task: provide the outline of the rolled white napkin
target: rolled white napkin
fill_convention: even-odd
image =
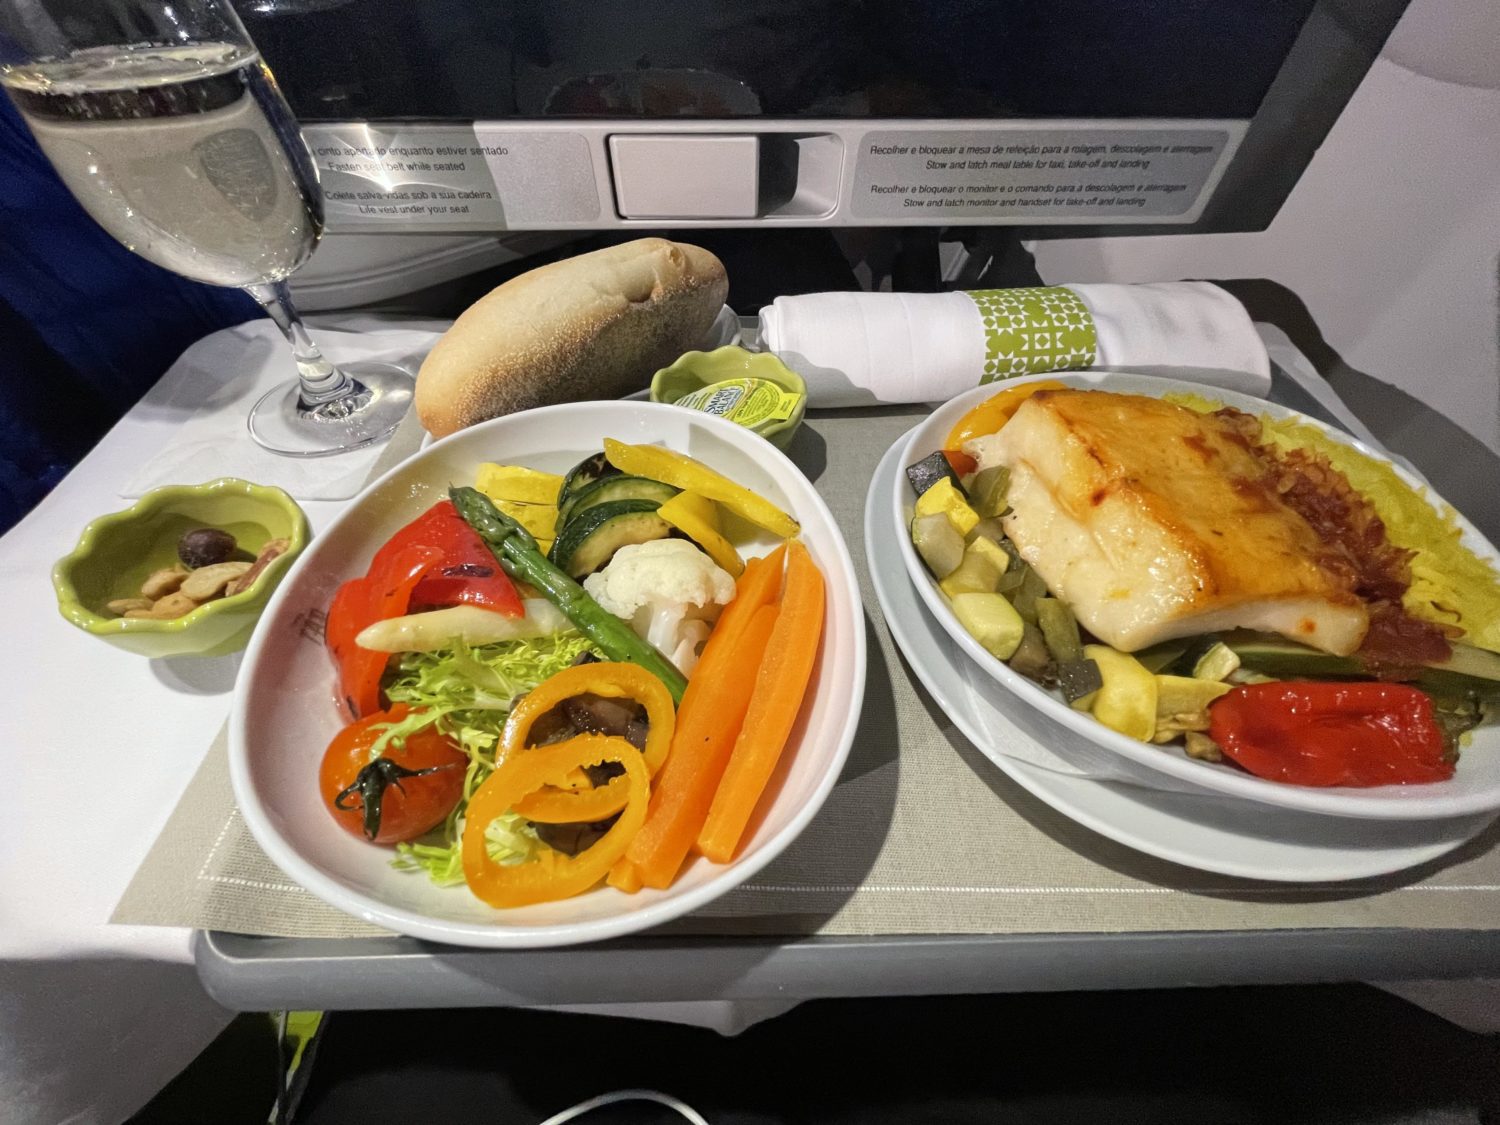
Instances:
[[[1265,346],[1242,304],[1227,292],[1205,281],[1138,284],[1082,284],[1058,287],[931,294],[838,292],[782,297],[761,312],[762,343],[807,380],[810,406],[828,407],[945,400],[985,382],[1038,372],[1088,368],[1124,368],[1186,379],[1257,395],[1270,391],[1270,368]]]

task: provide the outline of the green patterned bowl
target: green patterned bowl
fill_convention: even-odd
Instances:
[[[72,624],[123,649],[151,657],[185,655],[216,656],[244,647],[269,596],[310,537],[305,513],[284,491],[229,477],[194,486],[165,486],[146,493],[132,508],[97,518],[85,528],[75,549],[53,566],[52,579],[61,614]],[[178,618],[167,620],[128,619],[110,614],[105,608],[108,601],[137,595],[143,580],[156,569],[175,564],[177,541],[184,532],[199,527],[214,527],[230,532],[244,550],[256,554],[269,539],[287,538],[289,550],[270,562],[250,588],[236,595],[215,599]]]
[[[650,387],[651,401],[685,406],[723,416],[763,436],[780,448],[786,448],[803,420],[807,402],[806,382],[771,352],[751,352],[732,344],[708,351],[689,351],[655,374]],[[762,380],[773,385],[747,397],[742,391],[714,394],[709,388],[735,380]]]

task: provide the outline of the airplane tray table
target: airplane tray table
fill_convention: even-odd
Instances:
[[[1452,855],[1379,880],[1301,885],[1210,876],[1120,845],[1057,813],[1006,776],[955,731],[894,642],[870,585],[862,523],[863,497],[882,452],[926,412],[921,406],[813,414],[788,452],[820,487],[843,526],[865,590],[871,676],[861,733],[840,787],[866,785],[872,816],[892,819],[894,780],[882,807],[875,779],[897,770],[902,748],[936,745],[966,761],[991,814],[1013,817],[1036,869],[999,871],[970,888],[907,885],[889,876],[870,886],[871,859],[834,855],[821,881],[807,878],[814,859],[796,846],[755,882],[702,912],[642,935],[595,945],[542,950],[482,951],[442,946],[397,936],[265,937],[201,930],[193,942],[198,973],[206,989],[224,1005],[241,1010],[496,1006],[685,1005],[713,1001],[764,1009],[821,997],[1242,984],[1500,977],[1500,831],[1492,825]],[[1315,417],[1370,436],[1325,387],[1277,368],[1271,398]],[[901,932],[869,932],[871,918],[886,918],[898,898],[930,912]],[[817,906],[796,916],[756,908],[755,890],[765,905],[786,901],[786,891],[809,892]],[[806,833],[814,836],[831,815],[827,808]],[[958,890],[971,894],[945,899],[934,892]],[[860,895],[886,896],[871,907]]]

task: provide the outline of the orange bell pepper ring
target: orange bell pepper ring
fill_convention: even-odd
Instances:
[[[649,798],[650,780],[641,754],[628,742],[618,737],[584,734],[560,743],[536,748],[505,760],[484,782],[469,801],[461,844],[462,868],[470,890],[491,907],[508,908],[568,898],[588,890],[604,878],[644,822]],[[547,786],[562,787],[570,772],[608,761],[621,763],[628,797],[620,817],[599,841],[572,858],[548,847],[532,860],[516,864],[500,864],[490,858],[484,834],[491,821],[517,806],[523,798]]]
[[[569,667],[544,680],[516,703],[502,732],[498,754],[500,763],[524,748],[532,727],[539,718],[567,699],[586,694],[617,699],[631,699],[645,707],[649,728],[645,747],[641,752],[649,774],[654,776],[666,758],[675,726],[675,708],[669,691],[660,679],[639,665],[626,662],[593,662]]]

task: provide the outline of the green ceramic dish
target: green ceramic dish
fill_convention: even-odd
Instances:
[[[310,537],[306,516],[293,499],[281,490],[231,478],[222,478],[197,486],[163,486],[144,495],[132,508],[97,518],[86,527],[75,549],[53,567],[52,578],[61,614],[74,625],[119,647],[150,657],[182,655],[218,656],[244,647],[271,593]],[[234,535],[242,549],[255,554],[270,539],[287,538],[290,548],[271,562],[247,591],[206,603],[182,617],[168,620],[128,619],[112,615],[103,607],[112,599],[137,596],[142,582],[154,570],[175,564],[177,541],[183,532],[199,527],[217,527]]]
[[[747,423],[720,408],[698,404],[695,408],[729,417],[783,448],[788,445],[804,417],[807,399],[806,385],[801,376],[789,368],[774,354],[750,352],[734,344],[707,352],[689,351],[656,373],[651,384],[650,395],[651,401],[673,404],[710,386],[732,380],[758,379],[768,381],[795,397],[795,404],[789,412],[779,411],[769,417]]]

